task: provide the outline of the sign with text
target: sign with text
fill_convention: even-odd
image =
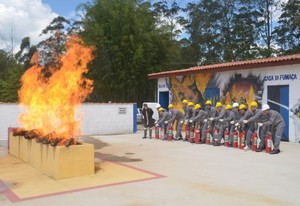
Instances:
[[[288,80],[292,80],[292,81],[297,79],[297,74],[282,74],[278,75],[267,75],[264,77],[264,81],[277,81]]]

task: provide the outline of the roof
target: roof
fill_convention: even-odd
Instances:
[[[246,69],[250,69],[266,67],[279,66],[286,65],[299,64],[300,62],[300,53],[295,55],[284,56],[272,58],[258,59],[244,61],[234,62],[230,62],[218,64],[209,65],[193,67],[185,69],[167,71],[149,74],[148,73],[148,78],[151,79],[156,79],[164,77],[177,76],[179,76],[199,73],[204,72],[217,72],[230,71]]]

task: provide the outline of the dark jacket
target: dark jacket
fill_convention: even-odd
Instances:
[[[153,117],[153,110],[150,108],[147,109],[143,108],[142,113],[142,114],[144,118],[144,126],[147,127],[147,126],[152,127],[154,125],[154,121],[152,115]]]

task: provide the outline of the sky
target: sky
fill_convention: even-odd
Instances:
[[[39,36],[42,30],[58,15],[63,16],[68,19],[75,18],[76,14],[76,7],[81,4],[90,1],[88,0],[0,0],[0,49],[4,49],[10,51],[12,47],[14,52],[16,52],[19,50],[19,46],[23,38],[29,36],[32,44],[36,44],[41,41],[43,37]],[[196,2],[193,0],[177,0],[178,4],[183,7],[189,2]],[[153,3],[159,0],[152,0]],[[285,2],[286,0],[280,0]]]
[[[69,19],[75,17],[75,12],[76,8],[79,4],[87,2],[89,0],[0,0],[0,49],[11,50],[12,46],[14,48],[14,52],[18,51],[21,40],[25,37],[29,36],[31,40],[32,44],[36,44],[43,39],[39,35],[44,28],[58,15],[63,16]]]

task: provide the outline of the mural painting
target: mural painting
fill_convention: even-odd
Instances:
[[[242,77],[233,73],[231,77],[227,78],[221,77],[213,73],[200,73],[200,74],[175,77],[170,77],[168,84],[170,92],[170,100],[174,105],[176,109],[182,110],[182,100],[186,99],[195,103],[200,103],[203,108],[207,99],[212,100],[213,104],[220,101],[224,104],[231,104],[235,102],[246,104],[248,104],[252,101],[258,101],[258,103],[261,103],[263,90],[263,82],[259,76],[255,76],[251,74],[245,77]]]

